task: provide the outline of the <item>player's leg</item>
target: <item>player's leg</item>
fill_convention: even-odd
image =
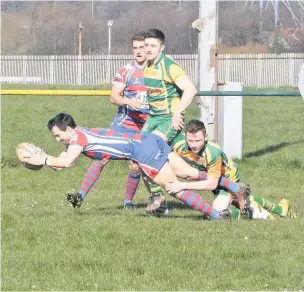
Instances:
[[[79,192],[83,200],[91,189],[98,179],[105,165],[110,161],[105,159],[101,161],[93,161],[88,169],[88,170],[81,184]]]
[[[85,198],[88,193],[91,189],[98,179],[104,167],[104,166],[110,161],[105,159],[101,161],[97,161],[93,160],[81,184],[80,189],[78,193],[68,193],[66,197],[71,206],[75,208],[79,208],[82,204],[82,202]]]
[[[239,198],[242,200],[243,197],[244,201],[240,204],[245,208],[246,207],[244,206],[249,204],[249,198],[251,190],[251,186],[248,184],[246,184],[235,181],[235,179],[227,178],[221,175],[218,186],[224,188],[233,193]],[[207,180],[208,178],[208,172],[203,170],[199,172],[199,180]]]
[[[168,138],[165,133],[166,133],[168,128],[171,126],[166,124],[170,124],[166,121],[168,120],[164,120],[164,117],[158,116],[149,116],[143,128],[142,133],[154,134],[160,137],[167,143],[169,142]],[[144,179],[145,185],[150,194],[148,201],[149,203],[146,209],[147,212],[150,212],[150,208],[149,206],[154,203],[154,200],[158,197],[163,196],[163,192],[161,188],[156,184],[152,181],[147,180],[149,179]],[[156,213],[161,214],[168,214],[169,210],[168,211],[168,206],[166,201],[164,201],[159,208]],[[170,136],[173,133],[169,133]]]
[[[144,135],[140,144],[134,144],[134,149],[138,155],[137,160],[143,172],[157,184],[165,188],[169,183],[177,181],[177,177],[168,161],[168,157],[172,150],[164,140],[154,135]],[[190,190],[185,190],[173,195],[173,197],[177,198],[193,209],[210,216],[214,219],[223,219],[230,215],[230,213],[224,212],[221,214],[210,206],[204,199],[194,192]],[[156,198],[154,203],[149,206],[151,211],[157,210],[165,199],[163,195]],[[149,151],[145,151],[147,145],[149,145]]]
[[[169,212],[168,205],[166,200],[160,204],[160,206],[156,211],[152,211],[150,210],[150,206],[154,204],[155,199],[159,198],[160,197],[164,197],[164,195],[161,187],[155,183],[143,172],[142,173],[142,178],[147,190],[149,191],[150,195],[148,198],[148,204],[146,208],[146,212],[155,214],[154,213],[158,215],[167,215]]]
[[[140,180],[141,173],[140,168],[138,164],[132,161],[129,161],[129,167],[127,180],[126,185],[125,197],[124,202],[124,208],[129,209],[135,209],[135,207],[133,203],[133,199],[136,191],[138,187]]]
[[[251,195],[250,198],[250,200],[255,202],[259,204],[261,207],[270,212],[274,214],[276,214],[282,217],[297,218],[296,214],[292,211],[291,210],[289,201],[285,199],[283,199],[277,204],[278,203],[274,203],[260,196],[255,195]]]
[[[197,169],[191,166],[185,161],[176,153],[171,151],[168,155],[168,159],[171,166],[176,176],[180,178],[191,180],[200,180],[201,176],[200,175],[200,171]]]
[[[230,205],[232,201],[232,199],[230,195],[227,191],[222,190],[217,194],[216,194],[212,204],[212,207],[219,211],[221,211],[229,208]]]
[[[177,154],[175,152],[171,152],[168,156],[169,161],[176,175],[180,178],[191,180],[202,180],[207,177],[205,173],[205,171],[201,171],[191,166],[185,161]],[[245,209],[246,202],[248,201],[248,197],[250,194],[247,185],[243,185],[247,187],[242,186],[236,194],[239,200],[242,211],[243,210]],[[221,177],[222,181],[223,177]]]
[[[141,175],[140,168],[137,164],[131,161],[129,163],[128,173],[125,192],[124,199],[124,208],[129,209],[134,209],[135,207],[133,203],[133,200],[134,196],[139,184]],[[127,117],[123,115],[117,115],[112,122],[110,126],[110,129],[126,137],[132,137],[137,133],[139,133],[139,131],[135,129],[128,128],[125,126],[123,126],[124,119]]]
[[[275,220],[275,217],[267,210],[262,207],[262,204],[259,204],[256,200],[255,202],[254,196],[250,195],[249,194],[248,204],[246,210],[242,213],[239,209],[239,201],[237,196],[233,196],[233,193],[232,195],[233,199],[232,201],[232,205],[236,207],[238,209],[233,209],[232,212],[232,218],[238,219],[242,218],[247,219],[258,219],[271,220]],[[270,207],[270,203],[268,200],[267,202]],[[262,199],[264,198],[258,197],[258,199]],[[260,203],[262,203],[261,200]]]
[[[181,131],[179,130],[175,130],[172,124],[172,117],[170,116],[165,117],[161,116],[157,116],[159,117],[155,117],[154,121],[155,125],[154,129],[151,133],[160,137],[167,143],[170,145],[173,139],[177,136],[178,136]],[[163,195],[161,188],[154,183],[152,183],[150,187],[151,189],[150,204],[154,202],[153,201],[156,196]],[[164,203],[160,208],[161,213],[164,209],[166,213],[168,212],[168,208],[166,203]]]
[[[192,209],[211,217],[212,219],[217,220],[226,219],[227,213],[224,212],[222,213],[219,212],[211,206],[198,194],[191,190],[185,190],[171,196],[175,197]],[[169,162],[166,162],[155,177],[152,179],[155,183],[163,187],[165,187],[169,182],[173,182],[178,180]],[[159,206],[155,205],[156,210]]]

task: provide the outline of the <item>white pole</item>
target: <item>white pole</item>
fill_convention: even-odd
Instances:
[[[210,53],[211,55],[211,48],[216,46],[216,0],[200,0],[199,5],[199,17],[202,22],[203,28],[199,33],[198,45],[199,59],[199,91],[206,91],[211,90],[215,84],[215,64],[211,64]],[[203,121],[206,127],[209,138],[216,139],[215,116],[215,96],[202,96],[198,99],[200,99],[201,108],[200,115],[200,120]]]
[[[91,5],[91,17],[93,20],[94,16],[94,0],[92,0]]]
[[[109,26],[108,29],[109,29],[108,34],[108,53],[110,56],[111,52],[111,26]]]
[[[216,140],[228,156],[236,157],[242,159],[242,97],[229,97],[201,96],[199,98],[201,106],[200,116],[200,120],[204,122],[209,138]],[[195,21],[194,25],[199,28],[199,42],[198,46],[199,58],[199,91],[217,90],[218,86],[216,51],[217,49],[217,21],[218,17],[217,0],[200,0],[199,5],[199,17],[200,22]],[[230,80],[223,80],[225,81],[221,87],[223,90],[238,91],[243,89],[241,83],[233,82],[227,82]]]
[[[113,20],[109,20],[107,26],[108,24],[108,52],[109,56],[111,52],[111,28],[113,24],[114,21]]]

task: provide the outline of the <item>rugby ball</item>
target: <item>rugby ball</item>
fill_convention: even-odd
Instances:
[[[27,156],[31,155],[29,156],[43,155],[44,153],[42,149],[31,143],[20,143],[16,148],[16,155],[21,164],[25,167],[31,170],[39,170],[44,166],[42,165],[34,165],[24,162],[23,161],[23,157]]]

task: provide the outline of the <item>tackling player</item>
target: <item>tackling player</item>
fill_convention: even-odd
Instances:
[[[170,193],[174,193],[189,189],[198,190],[212,190],[215,196],[212,207],[219,211],[227,209],[232,202],[237,200],[232,192],[226,190],[232,188],[228,185],[232,182],[239,182],[240,178],[240,173],[237,165],[232,159],[227,157],[218,144],[211,140],[207,137],[204,123],[198,120],[190,120],[185,128],[185,135],[181,134],[173,140],[172,145],[174,151],[190,165],[200,170],[205,180],[201,180],[196,182],[176,182],[167,184],[166,190]],[[287,217],[296,218],[295,214],[290,210],[289,201],[284,199],[278,204],[270,202],[259,196],[250,195],[250,200],[257,203],[266,210],[283,217]],[[239,210],[233,209],[232,217],[239,218],[240,214]],[[265,218],[273,216],[264,211]]]

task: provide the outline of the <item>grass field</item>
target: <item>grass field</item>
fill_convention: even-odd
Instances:
[[[295,220],[278,218],[274,221],[235,221],[215,222],[202,220],[199,214],[186,208],[176,200],[169,200],[171,211],[168,217],[159,218],[146,216],[144,212],[147,195],[142,183],[136,195],[137,210],[132,212],[121,209],[127,170],[127,162],[112,162],[105,168],[101,177],[79,210],[71,209],[65,201],[65,194],[72,189],[77,190],[90,162],[87,158],[83,157],[76,163],[76,167],[59,172],[46,169],[35,172],[26,169],[19,165],[15,157],[15,148],[18,143],[29,141],[37,144],[53,155],[61,153],[62,145],[57,144],[46,128],[47,120],[60,111],[70,112],[80,126],[105,127],[109,125],[117,109],[109,103],[107,98],[93,97],[68,97],[2,96],[2,115],[2,261],[1,290],[19,291],[82,290],[246,290],[304,290],[304,154],[304,104],[300,98],[260,97],[244,97],[244,159],[239,162],[243,181],[251,183],[254,192],[276,202],[283,197],[290,199],[299,218]],[[188,117],[196,117],[197,111],[193,105]],[[211,201],[212,195],[205,192],[204,197]]]

